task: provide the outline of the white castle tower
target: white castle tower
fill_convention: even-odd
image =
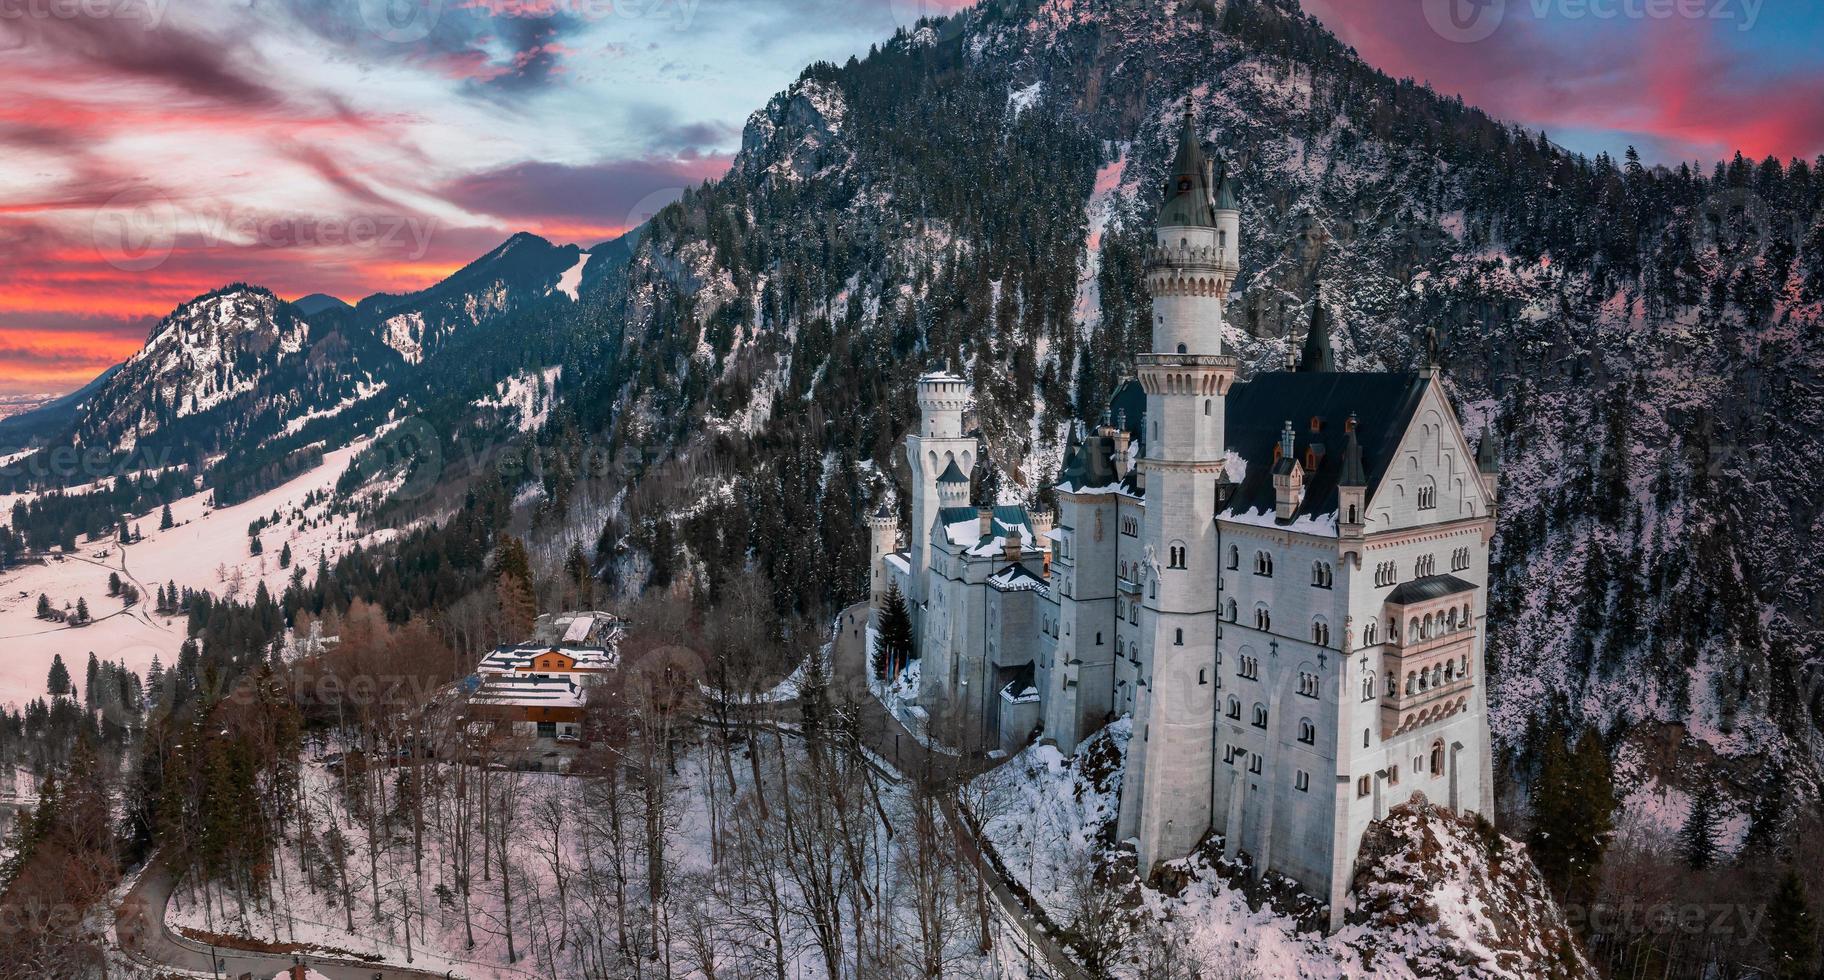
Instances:
[[[919,379],[917,397],[921,416],[917,433],[906,437],[906,450],[911,477],[912,499],[911,528],[908,534],[911,570],[909,578],[912,587],[907,597],[915,623],[921,626],[929,597],[930,539],[934,523],[943,504],[939,495],[939,477],[953,465],[965,476],[974,470],[977,447],[976,440],[963,434],[963,417],[974,399],[970,383],[946,369],[925,374]]]
[[[1147,396],[1145,454],[1137,463],[1147,503],[1141,533],[1145,556],[1138,574],[1142,614],[1140,634],[1152,668],[1141,676],[1135,700],[1136,727],[1130,747],[1129,777],[1140,791],[1122,794],[1121,836],[1138,838],[1139,867],[1189,852],[1209,829],[1218,617],[1213,614],[1210,585],[1219,574],[1216,527],[1217,484],[1226,460],[1224,430],[1226,397],[1237,373],[1237,359],[1222,352],[1223,306],[1237,271],[1239,220],[1232,189],[1205,154],[1191,114],[1187,113],[1178,153],[1168,176],[1153,249],[1148,253],[1147,278],[1155,315],[1151,352],[1137,357],[1137,374]],[[1144,778],[1153,766],[1174,773],[1171,780]]]

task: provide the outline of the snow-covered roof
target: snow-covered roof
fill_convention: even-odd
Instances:
[[[478,673],[491,674],[530,672],[533,659],[546,654],[561,653],[574,661],[574,670],[581,672],[601,672],[611,670],[618,666],[618,650],[599,647],[576,647],[564,645],[524,644],[499,647],[485,656],[478,666]]]
[[[989,583],[1001,591],[1043,591],[1046,587],[1045,580],[1021,564],[1012,564],[989,578]]]
[[[475,704],[514,707],[581,708],[586,698],[583,688],[568,676],[529,674],[490,674],[471,696]]]

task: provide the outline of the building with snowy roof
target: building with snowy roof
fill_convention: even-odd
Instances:
[[[1117,832],[1136,848],[1141,869],[1184,856],[1213,834],[1231,859],[1245,855],[1257,873],[1280,872],[1329,905],[1331,924],[1339,926],[1363,831],[1391,807],[1420,792],[1437,804],[1494,817],[1484,661],[1489,549],[1494,530],[1500,468],[1489,428],[1473,449],[1432,365],[1405,372],[1340,372],[1327,316],[1317,305],[1297,366],[1240,380],[1238,359],[1223,349],[1223,309],[1239,268],[1239,212],[1233,178],[1207,156],[1188,117],[1166,185],[1146,268],[1154,318],[1150,351],[1136,357],[1136,377],[1117,390],[1103,425],[1072,432],[1056,486],[1057,521],[1013,507],[969,507],[970,476],[984,451],[962,425],[973,395],[967,380],[944,370],[919,379],[920,429],[907,438],[912,526],[902,553],[888,511],[872,520],[876,602],[895,580],[910,603],[923,659],[921,705],[936,716],[962,716],[949,730],[1014,747],[1034,729],[1066,753],[1119,716],[1132,717]]]

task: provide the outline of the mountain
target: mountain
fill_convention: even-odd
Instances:
[[[302,316],[309,317],[331,311],[347,311],[353,308],[349,304],[336,297],[320,293],[315,293],[300,298],[292,304]]]
[[[546,493],[560,541],[600,527],[597,567],[629,589],[685,568],[710,593],[749,554],[772,575],[781,608],[822,609],[864,593],[863,515],[897,478],[891,449],[915,418],[914,375],[944,360],[970,373],[991,452],[977,492],[1043,504],[1071,420],[1096,420],[1149,334],[1142,254],[1173,136],[1187,107],[1241,181],[1244,245],[1228,340],[1251,373],[1280,368],[1321,300],[1345,369],[1411,367],[1433,335],[1466,428],[1492,426],[1506,459],[1490,646],[1497,744],[1522,789],[1548,732],[1594,726],[1624,762],[1649,745],[1672,745],[1623,791],[1720,778],[1731,812],[1770,814],[1815,791],[1824,750],[1824,663],[1816,646],[1822,477],[1797,461],[1824,450],[1819,307],[1824,295],[1824,179],[1810,163],[1734,159],[1709,172],[1579,156],[1426,88],[1380,74],[1287,0],[1147,5],[1108,0],[991,3],[905,31],[860,60],[813,66],[749,120],[733,171],[655,216],[626,267],[585,290],[574,386],[547,439],[600,431],[612,456],[637,451],[625,502],[604,515],[590,494]],[[655,488],[649,475],[695,473],[705,482]]]
[[[576,285],[566,283],[565,276],[573,270],[580,272],[589,259],[576,245],[558,246],[530,233],[518,233],[493,250],[427,290],[405,295],[378,294],[363,299],[356,307],[358,314],[378,319],[381,338],[408,363],[418,363],[442,346],[455,332],[476,326],[521,304],[552,295],[562,287],[573,293]]]

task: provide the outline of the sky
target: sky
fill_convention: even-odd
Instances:
[[[588,247],[637,224],[690,186],[725,172],[748,116],[814,60],[843,61],[923,15],[953,11],[963,0],[0,0],[0,277],[0,393],[69,391],[138,348],[151,325],[187,298],[231,282],[253,282],[290,299],[320,291],[347,298],[426,287],[521,229]],[[1421,79],[1583,152],[1619,154],[1633,144],[1652,162],[1824,153],[1824,0],[1557,0],[1304,0],[1305,7],[1381,69]]]

